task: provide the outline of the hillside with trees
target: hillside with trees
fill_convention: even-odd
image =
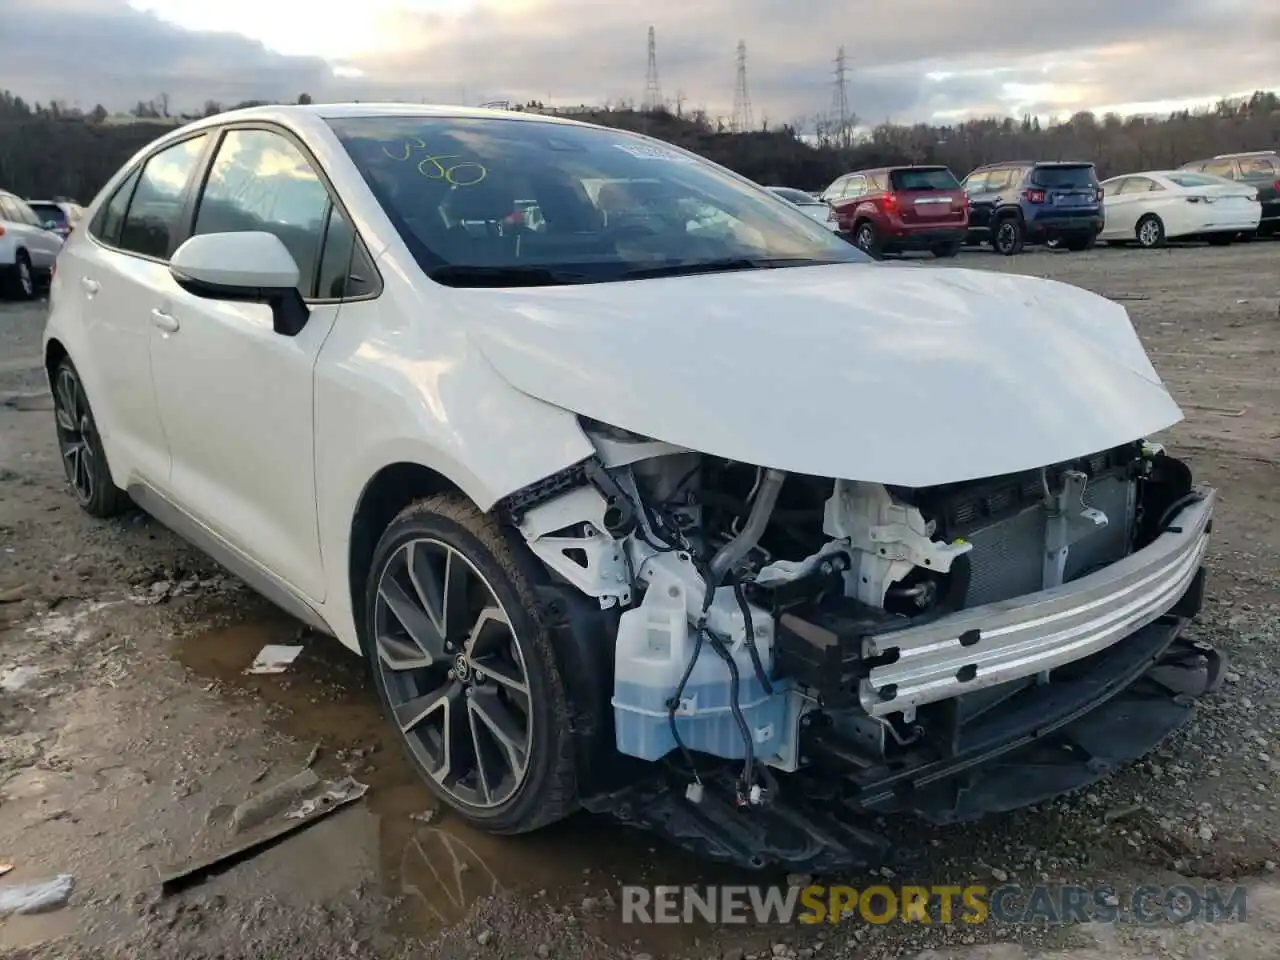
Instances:
[[[820,190],[843,171],[897,163],[937,163],[949,165],[960,177],[982,163],[1012,159],[1079,159],[1095,161],[1102,177],[1143,169],[1169,168],[1188,160],[1227,152],[1280,147],[1280,95],[1259,91],[1247,98],[1220,101],[1212,107],[1160,117],[1077,114],[1062,123],[1043,123],[1037,118],[985,118],[949,125],[884,123],[864,133],[832,131],[817,123],[818,134],[803,136],[791,125],[772,126],[765,122],[757,132],[731,132],[701,111],[640,111],[628,108],[546,108],[535,102],[522,107],[652,135],[701,154],[759,182]],[[166,95],[135,106],[127,118],[110,117],[101,105],[87,113],[58,104],[28,103],[16,94],[0,90],[0,186],[27,197],[68,196],[87,203],[116,169],[140,148],[178,123],[221,112],[224,106],[210,101],[198,115],[171,115]],[[297,102],[311,102],[305,93]]]

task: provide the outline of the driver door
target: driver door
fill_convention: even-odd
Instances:
[[[311,311],[303,330],[291,337],[275,333],[269,306],[201,298],[172,286],[150,306],[153,325],[150,347],[155,390],[171,460],[168,492],[177,505],[234,549],[313,601],[324,601],[325,589],[317,523],[313,423],[313,372],[320,349],[352,291],[347,287],[356,235],[309,155],[280,130],[258,127],[232,128],[223,133],[194,213],[192,234],[266,230],[279,237],[300,267],[300,290]]]

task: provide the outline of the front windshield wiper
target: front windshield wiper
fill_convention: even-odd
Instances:
[[[438,267],[428,272],[428,278],[447,286],[464,288],[507,287],[530,287],[572,284],[587,282],[589,278],[584,274],[530,266],[486,266],[450,264]]]
[[[686,262],[650,267],[640,267],[625,271],[622,275],[624,279],[644,279],[708,273],[781,268],[858,262],[854,261],[801,258],[751,258],[739,257],[702,261]]]

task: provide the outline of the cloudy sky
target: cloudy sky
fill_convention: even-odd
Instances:
[[[87,109],[99,101],[113,111],[166,92],[175,110],[196,108],[208,99],[230,102],[311,94],[315,100],[379,98],[473,103],[500,98],[577,104],[644,98],[647,26],[655,26],[663,95],[724,116],[732,110],[736,42],[748,45],[748,79],[756,120],[792,121],[831,110],[835,49],[848,46],[850,105],[863,121],[937,119],[973,114],[1155,108],[1280,85],[1280,2],[1271,0],[718,0],[319,0],[0,0],[0,85],[35,100],[60,99]]]

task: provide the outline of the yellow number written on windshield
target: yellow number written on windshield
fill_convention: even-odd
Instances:
[[[487,168],[478,162],[461,160],[458,155],[443,155],[431,154],[425,142],[418,138],[410,138],[402,142],[382,145],[383,153],[391,159],[401,162],[414,162],[419,173],[427,179],[443,181],[453,186],[462,187],[478,184],[487,177]],[[445,161],[461,161],[451,163]]]

